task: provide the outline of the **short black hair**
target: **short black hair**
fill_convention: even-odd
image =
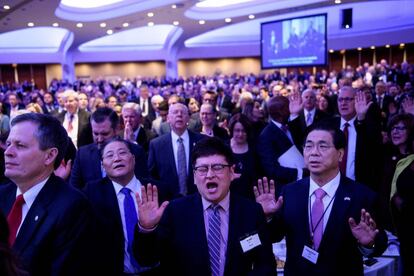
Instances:
[[[110,121],[112,130],[113,129],[116,129],[118,126],[119,122],[119,118],[115,111],[112,109],[108,107],[100,107],[102,108],[97,108],[95,112],[92,113],[91,118],[91,122],[93,121],[97,123],[101,123],[105,121],[107,119]]]
[[[103,156],[103,154],[105,147],[114,142],[120,142],[126,145],[126,146],[131,153],[132,155],[132,143],[131,143],[124,139],[118,136],[115,136],[104,143],[102,147],[100,149],[100,156],[102,160]]]
[[[333,125],[333,122],[327,121],[323,121],[318,123],[309,131],[309,133],[313,131],[326,131],[330,133],[332,137],[334,146],[337,150],[341,149],[345,149],[346,145],[346,141],[344,133],[337,127]],[[305,141],[306,143],[306,138]]]
[[[232,149],[221,140],[217,138],[213,137],[209,137],[201,140],[195,145],[192,151],[191,158],[191,163],[193,167],[194,167],[198,158],[210,156],[215,155],[219,155],[224,156],[229,165],[234,165]]]
[[[26,113],[17,116],[12,120],[11,125],[12,127],[20,123],[27,122],[32,122],[38,126],[37,130],[34,135],[38,141],[40,150],[44,150],[52,148],[57,148],[58,153],[54,162],[54,168],[57,169],[64,157],[69,143],[69,138],[66,131],[62,125],[59,120],[49,115],[37,113]]]

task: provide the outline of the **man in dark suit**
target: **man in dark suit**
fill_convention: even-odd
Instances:
[[[190,158],[190,154],[194,145],[205,136],[186,129],[189,119],[189,115],[187,107],[183,104],[177,103],[170,105],[167,119],[171,128],[171,132],[156,138],[150,141],[149,155],[148,162],[148,167],[151,177],[159,181],[165,196],[165,200],[169,200],[175,198],[185,195],[194,193],[196,191],[193,177],[191,173]]]
[[[80,109],[77,97],[77,92],[70,90],[66,90],[63,96],[64,98],[66,111],[64,111],[56,115],[57,119],[61,122],[63,126],[66,130],[74,145],[78,148],[84,145],[89,144],[93,142],[92,137],[91,128],[89,119],[90,115],[86,110]]]
[[[148,268],[140,267],[137,263],[132,250],[133,236],[133,231],[129,232],[131,228],[136,226],[137,213],[135,199],[135,193],[141,193],[141,185],[148,184],[145,180],[136,178],[134,174],[135,162],[135,158],[131,151],[131,144],[120,138],[113,138],[105,143],[102,149],[102,161],[107,177],[87,183],[84,191],[92,206],[97,220],[95,232],[96,238],[97,255],[93,257],[99,261],[100,265],[99,271],[95,271],[95,275],[110,275],[135,274],[144,275],[143,272],[148,270]],[[130,203],[135,209],[128,209]],[[130,224],[131,212],[134,218]]]
[[[46,114],[52,114],[56,108],[54,101],[54,98],[52,93],[50,92],[45,92],[43,96],[43,100],[44,104],[42,107],[43,113]]]
[[[304,147],[304,155],[306,164],[310,172],[310,177],[301,180],[284,187],[281,196],[276,200],[274,192],[274,183],[270,180],[270,189],[266,179],[255,188],[256,201],[262,204],[265,213],[271,220],[269,224],[270,234],[275,241],[279,241],[286,236],[287,256],[285,267],[285,275],[363,275],[362,255],[369,256],[380,255],[385,249],[387,245],[387,238],[385,232],[379,229],[371,215],[377,210],[375,193],[365,186],[355,182],[340,173],[339,164],[344,155],[345,138],[343,133],[338,129],[327,124],[318,126],[308,134]]]
[[[142,111],[139,105],[135,103],[125,103],[122,108],[122,116],[125,126],[123,135],[124,139],[125,139],[132,143],[136,143],[145,149],[146,152],[148,152],[149,145],[149,141],[157,136],[149,129],[145,129],[142,124]]]
[[[162,275],[222,275],[230,276],[247,275],[276,275],[274,259],[265,224],[263,210],[253,202],[229,193],[230,183],[235,177],[231,149],[217,138],[205,138],[196,145],[192,154],[192,165],[195,182],[199,193],[175,200],[170,203],[164,202],[158,208],[158,196],[156,187],[148,185],[146,190],[142,187],[141,198],[137,195],[139,220],[139,229],[135,243],[136,247],[141,253],[138,257],[138,262],[146,265],[159,263]]]
[[[267,126],[263,130],[258,139],[257,149],[265,176],[275,180],[282,185],[301,179],[303,175],[304,161],[301,151],[302,145],[302,130],[300,127],[298,114],[301,109],[301,100],[299,92],[291,96],[291,103],[285,96],[277,96],[270,99],[268,103],[269,113],[271,120]],[[295,119],[289,121],[290,117]]]
[[[303,133],[307,133],[312,127],[314,125],[318,122],[326,118],[327,118],[327,114],[320,110],[316,108],[316,96],[315,92],[311,89],[306,89],[306,90],[302,92],[303,111],[300,112],[299,115],[300,124],[303,131]]]
[[[76,155],[70,179],[70,184],[75,187],[83,188],[87,182],[100,179],[104,177],[105,173],[102,167],[100,152],[103,144],[107,141],[116,136],[116,132],[119,124],[119,117],[112,109],[106,107],[102,108],[98,108],[91,116],[91,124],[94,143],[80,147]],[[144,150],[138,145],[134,144],[130,146],[135,157],[135,176],[144,178],[148,177],[147,158]]]
[[[85,197],[79,192],[69,186],[60,178],[53,174],[54,169],[58,167],[64,155],[68,142],[66,131],[56,119],[47,115],[32,113],[17,116],[12,123],[11,132],[7,140],[7,148],[5,152],[5,174],[13,183],[0,187],[0,210],[7,215],[10,229],[9,241],[13,249],[23,264],[24,268],[32,275],[88,275],[87,255],[91,254],[89,242],[89,223],[91,216],[91,209]]]
[[[11,119],[16,116],[18,110],[25,109],[25,108],[24,104],[20,103],[18,97],[16,93],[12,92],[7,95],[7,98],[8,102],[5,106],[6,113]]]
[[[144,123],[145,128],[150,129],[151,129],[151,125],[152,121],[156,118],[156,116],[155,112],[151,103],[151,99],[149,93],[148,86],[146,85],[142,85],[139,89],[139,97],[132,101],[136,103],[140,106],[142,112],[142,116],[143,116],[145,122]]]

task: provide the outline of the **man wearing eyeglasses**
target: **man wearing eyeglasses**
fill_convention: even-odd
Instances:
[[[328,124],[316,126],[307,136],[304,146],[304,155],[305,163],[310,172],[310,176],[284,187],[281,195],[276,201],[274,181],[262,181],[254,190],[257,202],[261,204],[267,217],[272,219],[269,224],[272,241],[280,241],[284,236],[286,239],[287,255],[284,271],[284,275],[363,275],[363,268],[362,257],[380,256],[387,246],[387,238],[385,232],[378,227],[374,215],[377,208],[377,198],[375,193],[367,187],[348,178],[340,172],[339,165],[344,156],[345,137],[342,131]]]
[[[139,252],[145,252],[139,256],[138,261],[145,265],[151,265],[159,262],[162,275],[198,275],[202,276],[245,275],[276,275],[276,270],[272,250],[265,224],[265,217],[260,205],[229,192],[230,184],[235,177],[231,149],[217,138],[206,138],[197,143],[191,156],[194,179],[199,193],[175,200],[170,203],[165,202],[158,208],[158,195],[157,188],[150,185],[146,189],[141,187],[141,197],[137,196],[140,231],[136,243]]]

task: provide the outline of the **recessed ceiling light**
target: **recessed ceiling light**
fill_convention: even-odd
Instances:
[[[150,27],[154,26],[154,22],[148,22],[148,26]]]
[[[83,23],[78,23],[77,22],[76,27],[81,28],[83,27]]]
[[[127,22],[123,23],[122,26],[126,28],[127,27],[129,27],[129,23]]]
[[[390,48],[390,45],[388,44],[384,46],[387,48]]]
[[[113,34],[113,30],[109,29],[105,32],[109,35],[112,35]]]
[[[334,50],[332,49],[329,50],[330,53],[334,53]]]
[[[28,22],[27,26],[29,27],[33,27],[34,25],[34,23],[32,22]]]
[[[148,13],[147,14],[148,17],[153,17],[154,15],[154,13],[152,12],[150,12]]]
[[[375,46],[371,46],[370,49],[375,49]]]
[[[176,3],[175,5],[174,3],[171,7],[171,8],[176,9],[177,7]]]
[[[179,21],[173,21],[173,25],[177,26],[178,24],[179,26]]]
[[[229,23],[233,20],[230,18],[225,18],[225,22],[228,23]]]
[[[346,29],[349,29],[350,27],[347,23],[345,26]]]
[[[357,50],[360,51],[363,49],[360,47],[358,47]]]
[[[335,4],[341,4],[341,0],[335,0]]]
[[[108,25],[104,22],[102,22],[101,24],[100,22],[100,27],[103,28],[104,28]]]
[[[56,22],[51,25],[54,27],[58,27],[60,25]]]
[[[251,14],[247,17],[250,19],[254,19],[255,17],[255,15]]]
[[[10,8],[10,6],[8,5],[4,5],[3,8],[5,10],[9,10]]]
[[[199,20],[199,24],[202,25],[206,23],[205,20]]]

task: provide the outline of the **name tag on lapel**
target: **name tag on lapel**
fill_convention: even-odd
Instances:
[[[317,261],[319,253],[311,248],[305,245],[302,253],[302,257],[306,259],[315,264],[317,263]]]
[[[256,247],[261,245],[261,243],[258,233],[251,235],[241,240],[240,242],[243,252],[245,253],[251,250]]]

